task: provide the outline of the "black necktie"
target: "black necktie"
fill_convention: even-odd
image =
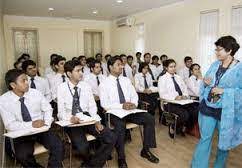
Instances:
[[[34,82],[34,78],[31,78],[31,82],[30,86],[31,88],[36,89],[36,86]]]
[[[152,80],[155,80],[152,70],[149,68],[149,73],[151,74]]]
[[[123,76],[126,77],[127,77],[126,71],[125,70],[125,66],[123,69]]]
[[[97,85],[99,86],[100,84],[99,77],[98,76],[96,77],[97,81]]]
[[[27,122],[32,121],[30,114],[24,102],[24,97],[21,97],[19,100],[21,104],[21,112],[23,120],[23,121]]]
[[[146,78],[145,74],[143,77],[144,77],[144,81],[145,89],[148,89],[149,88]]]
[[[125,99],[124,94],[123,92],[118,78],[117,79],[117,86],[118,90],[119,98],[121,104],[125,103]]]
[[[65,79],[65,75],[60,76],[62,77],[63,82],[67,81]]]
[[[75,86],[74,89],[73,101],[72,106],[72,115],[74,115],[74,117],[77,113],[82,112],[82,110],[80,106],[79,98],[78,91],[78,87]]]
[[[178,92],[179,96],[182,96],[182,92],[180,88],[180,87],[176,81],[174,76],[172,77],[175,88],[176,91]]]

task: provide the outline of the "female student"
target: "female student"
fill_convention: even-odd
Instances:
[[[218,39],[215,43],[216,49],[215,49],[217,60],[210,67],[205,76],[201,90],[200,97],[201,101],[199,109],[200,113],[198,118],[200,130],[201,138],[197,146],[193,155],[192,168],[205,168],[209,167],[209,161],[211,150],[213,135],[216,127],[218,130],[218,135],[219,137],[217,155],[216,160],[214,164],[214,168],[222,168],[226,167],[226,160],[228,156],[228,151],[242,143],[242,103],[241,99],[242,91],[242,64],[233,57],[240,47],[236,40],[231,36],[225,36]]]
[[[167,74],[165,74],[159,78],[158,85],[159,94],[162,99],[169,100],[181,100],[188,99],[188,94],[187,87],[181,77],[175,74],[176,70],[176,63],[173,59],[169,59],[165,61],[166,73]],[[192,128],[193,127],[197,112],[196,106],[193,104],[182,105],[169,103],[168,106],[169,111],[170,111],[178,115],[178,120],[177,124],[180,131],[183,136],[185,135],[186,127],[188,128]],[[174,126],[170,124],[169,129],[169,136],[174,139]]]
[[[135,75],[135,88],[136,90],[139,94],[140,98],[144,101],[149,103],[150,104],[149,107],[148,112],[153,115],[155,115],[155,110],[157,106],[157,99],[158,95],[156,93],[158,92],[157,87],[154,87],[153,84],[152,78],[150,74],[149,73],[149,65],[146,63],[142,62],[141,64],[140,62],[138,73],[139,71],[139,73]]]

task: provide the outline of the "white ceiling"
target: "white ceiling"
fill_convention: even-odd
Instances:
[[[25,16],[29,16],[60,17],[67,17],[83,19],[102,20],[111,20],[120,17],[132,14],[150,9],[155,8],[184,0],[123,0],[123,3],[120,4],[115,1],[117,0],[4,0],[4,14]],[[49,12],[47,9],[51,7],[55,9],[53,12]],[[94,10],[98,10],[98,14],[93,14],[92,11]]]

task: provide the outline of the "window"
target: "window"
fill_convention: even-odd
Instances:
[[[215,51],[214,53],[215,47],[214,43],[217,39],[219,14],[218,10],[215,10],[211,11],[201,12],[200,17],[200,29],[199,36],[200,40],[199,53],[199,60],[202,70],[202,72],[206,72],[211,64],[215,59]]]
[[[143,24],[139,24],[135,25],[136,32],[135,47],[135,52],[139,52],[144,53],[145,48],[145,44],[144,33],[145,32],[144,29],[144,24],[142,23]]]
[[[102,53],[102,43],[103,45],[102,40],[103,42],[102,36],[102,32],[93,32],[85,31],[84,34],[84,55],[87,57],[93,57],[98,53]]]
[[[38,51],[37,34],[37,30],[28,30],[18,29],[14,29],[13,32],[14,49],[15,59],[16,59],[21,55],[24,53],[26,53],[30,55],[31,59],[37,63],[38,63]]]
[[[242,7],[233,7],[232,10],[232,21],[231,32],[232,34],[236,39],[242,48]],[[241,47],[237,53],[236,52],[235,58],[240,59],[238,60],[242,61],[242,51]]]

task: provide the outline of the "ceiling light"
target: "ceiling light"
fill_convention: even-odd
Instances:
[[[123,3],[123,0],[116,0],[117,3]]]
[[[98,13],[98,10],[92,10],[94,11],[91,13],[96,14]]]
[[[54,11],[54,8],[48,8],[49,11]]]

